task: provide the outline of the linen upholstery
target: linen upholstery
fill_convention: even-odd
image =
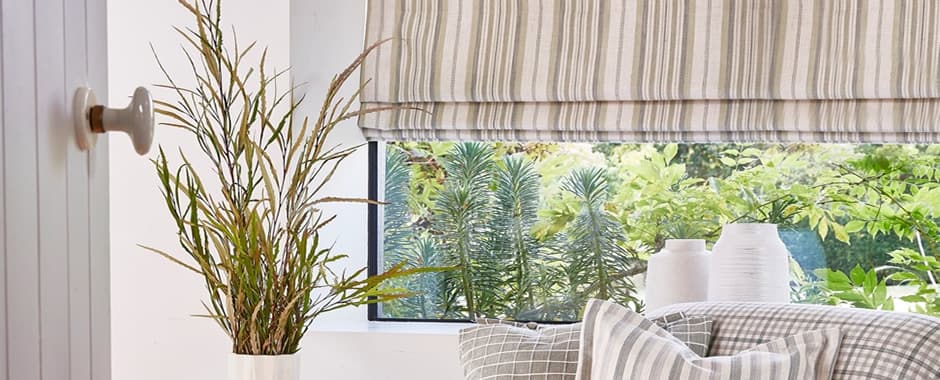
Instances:
[[[526,379],[573,380],[577,365],[581,324],[575,324],[541,328],[534,330],[528,328],[499,324],[486,324],[462,329],[459,335],[458,353],[460,362],[467,380],[522,380]]]
[[[827,328],[819,330],[807,331],[754,346],[733,356],[700,357],[657,325],[628,309],[608,301],[590,300],[585,313],[577,380],[630,380],[634,379],[657,380],[681,379],[686,380],[726,380],[749,379],[782,380],[829,380],[842,336],[838,328]]]
[[[561,325],[544,325],[482,318],[477,320],[478,325],[461,331],[459,339],[459,357],[467,380],[472,380],[573,380],[576,374],[580,344],[581,324]],[[710,339],[711,321],[705,316],[687,316],[683,313],[671,313],[658,318],[653,322],[661,326],[690,348],[702,353],[707,352]]]
[[[492,318],[477,318],[475,322],[479,325],[506,325],[521,328],[525,328],[531,330],[537,330],[544,327],[535,322],[522,322],[509,320],[505,320]]]
[[[709,355],[733,355],[758,344],[810,330],[838,327],[842,331],[843,337],[832,378],[836,380],[897,380],[929,380],[940,379],[940,320],[920,315],[894,312],[887,312],[813,305],[780,304],[718,303],[691,303],[668,306],[658,310],[650,316],[663,315],[680,311],[687,313],[705,314],[714,320],[713,335]]]
[[[712,332],[711,332],[713,324],[710,318],[704,315],[687,315],[682,312],[678,312],[661,316],[651,320],[655,324],[679,340],[698,356],[705,356],[709,350]]]
[[[392,38],[365,60],[362,72],[365,87],[361,97],[364,106],[407,105],[423,109],[368,114],[359,121],[369,139],[416,139],[537,140],[724,141],[939,142],[940,125],[940,3],[933,1],[883,0],[872,1],[764,0],[742,1],[712,0],[593,0],[560,1],[524,0],[369,0],[366,43]]]

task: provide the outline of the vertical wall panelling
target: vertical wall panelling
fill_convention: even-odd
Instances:
[[[37,155],[38,179],[39,264],[41,351],[42,379],[68,379],[69,348],[68,287],[68,254],[66,209],[67,167],[66,158],[71,136],[66,108],[67,104],[64,61],[64,6],[61,0],[35,0],[35,17],[36,85]]]
[[[68,207],[67,211],[69,228],[68,239],[69,248],[70,346],[71,359],[70,364],[71,380],[91,380],[91,335],[89,233],[88,219],[89,197],[88,154],[79,150],[75,144],[70,144],[67,153],[68,177]],[[90,86],[86,53],[88,49],[85,17],[65,17],[66,55],[65,63],[67,88],[72,91],[79,86]],[[86,0],[65,0],[65,15],[86,15]]]
[[[103,138],[91,154],[77,149],[72,128],[71,101],[76,87],[88,85],[98,90],[99,100],[107,99],[105,15],[105,0],[0,0],[0,380],[110,380],[108,200],[107,139]]]
[[[5,218],[0,217],[0,380],[8,380],[7,372],[8,372],[6,348],[7,337],[6,308],[6,262],[4,258],[6,257],[5,236]],[[4,155],[3,142],[3,134],[5,122],[4,111],[4,75],[3,70],[5,53],[4,42],[2,37],[5,23],[5,14],[4,10],[6,6],[5,2],[10,0],[0,0],[0,160],[2,160]],[[0,165],[0,216],[5,215],[5,209],[4,205],[5,193],[4,177],[2,174],[2,165]]]
[[[89,206],[90,246],[90,263],[91,267],[90,284],[91,306],[91,373],[94,380],[110,380],[110,291],[109,222],[108,146],[109,138],[101,138],[95,150],[90,156]],[[88,72],[90,85],[96,89],[98,99],[109,100],[107,77],[107,11],[106,0],[87,0]]]
[[[108,223],[101,221],[107,221],[109,216],[109,187],[107,181],[102,181],[98,179],[109,175],[108,155],[108,139],[102,139],[99,143],[95,152],[95,157],[91,171],[89,210],[90,229],[90,259],[91,275],[90,279],[91,299],[91,366],[92,380],[107,380],[111,378],[110,349],[111,345],[110,334],[110,261],[109,252],[110,240]]]
[[[40,329],[37,216],[36,115],[35,59],[33,13],[33,1],[29,0],[3,1],[4,22],[2,36],[4,43],[3,81],[5,126],[3,140],[4,149],[3,164],[5,192],[4,211],[6,238],[7,341],[8,377],[12,379],[38,379],[40,370]]]

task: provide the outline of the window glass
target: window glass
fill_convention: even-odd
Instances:
[[[940,253],[938,218],[940,214],[940,146],[799,144],[683,144],[399,142],[379,144],[378,193],[388,204],[377,208],[379,222],[375,263],[386,268],[401,262],[410,267],[453,267],[450,271],[426,273],[391,284],[416,292],[418,296],[377,305],[378,319],[466,320],[473,316],[543,321],[575,321],[588,298],[609,298],[642,311],[646,262],[670,238],[702,238],[711,247],[726,222],[776,223],[791,253],[792,301],[935,314],[940,308],[934,286],[940,267],[934,256]]]

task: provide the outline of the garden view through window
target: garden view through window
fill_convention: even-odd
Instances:
[[[940,303],[935,284],[940,271],[940,146],[809,144],[688,144],[392,142],[378,145],[378,194],[387,204],[378,208],[377,264],[386,267],[402,263],[409,267],[454,267],[450,271],[425,273],[391,284],[416,292],[417,296],[377,305],[377,319],[465,320],[480,316],[530,321],[576,321],[588,298],[608,298],[642,311],[646,260],[661,249],[667,238],[702,238],[711,248],[726,222],[778,223],[781,238],[791,252],[791,299],[797,303],[832,304],[940,315]]]

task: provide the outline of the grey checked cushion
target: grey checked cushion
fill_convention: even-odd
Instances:
[[[577,380],[674,380],[728,380],[751,379],[776,380],[830,380],[838,350],[841,334],[837,327],[803,332],[755,346],[734,356],[702,357],[696,354],[680,341],[662,328],[629,309],[608,301],[590,300],[584,316]]]
[[[461,330],[459,341],[459,357],[467,380],[574,380],[578,366],[579,344],[582,324],[558,325],[545,325],[488,319],[477,319],[478,325]],[[710,335],[711,321],[703,316],[687,316],[683,313],[673,313],[657,318],[656,323],[673,333],[691,348],[700,351],[707,351]]]
[[[898,380],[940,380],[940,320],[920,315],[812,305],[778,304],[720,303],[691,303],[670,306],[657,310],[654,316],[680,312],[709,315],[714,321],[710,355],[731,355],[768,341],[810,330],[838,327],[844,334],[833,375],[833,380]]]
[[[687,316],[682,312],[668,314],[652,319],[652,321],[682,342],[697,355],[702,356],[706,356],[709,348],[712,332],[713,321],[705,315],[693,315]]]
[[[469,380],[520,380],[524,379],[565,380],[573,380],[577,365],[579,347],[578,343],[581,330],[581,324],[554,326],[541,326],[534,329],[513,326],[508,324],[489,323],[462,329],[459,335],[459,356],[464,372],[465,378]]]
[[[492,324],[507,325],[522,328],[526,328],[532,330],[537,330],[541,327],[538,323],[534,322],[519,322],[515,321],[498,319],[490,318],[477,318],[475,323],[482,325],[488,325]]]

